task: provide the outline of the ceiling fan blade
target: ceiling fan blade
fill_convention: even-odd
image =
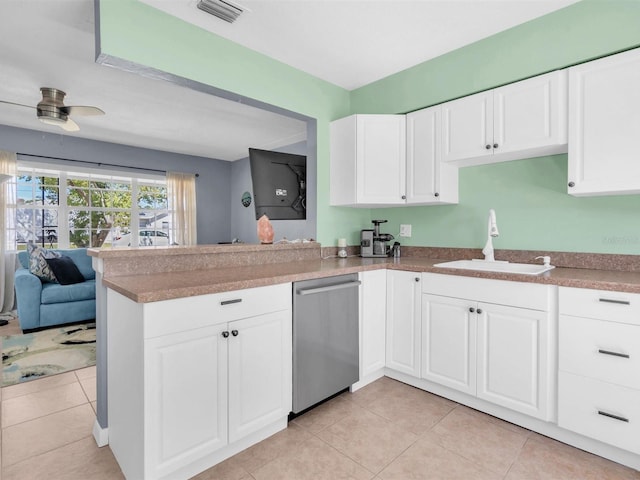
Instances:
[[[66,122],[60,124],[60,127],[66,131],[70,131],[71,132],[80,130],[79,126],[71,119],[69,117]]]
[[[106,113],[98,107],[90,106],[67,106],[65,107],[61,107],[60,110],[68,115],[75,116],[90,116],[103,115]]]
[[[4,103],[5,104],[19,106],[35,109],[37,107],[34,107],[30,105],[20,104],[18,103],[1,100],[0,99],[0,103]]]

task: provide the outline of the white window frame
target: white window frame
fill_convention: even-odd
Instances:
[[[137,173],[107,170],[100,168],[92,168],[77,166],[65,169],[59,165],[46,163],[18,161],[18,177],[23,175],[59,177],[59,204],[43,207],[57,210],[58,216],[57,238],[58,248],[70,248],[70,237],[69,212],[73,210],[92,211],[130,211],[130,218],[131,246],[138,246],[139,238],[139,225],[140,213],[151,211],[139,207],[138,196],[140,186],[150,182],[166,188],[166,176],[158,174]],[[132,200],[130,209],[112,209],[89,206],[69,206],[67,200],[67,181],[69,177],[73,177],[88,180],[120,181],[131,184],[131,190]],[[169,227],[166,232],[170,243],[172,236],[171,223],[171,213],[166,205],[165,209],[150,209],[157,214],[167,212]],[[17,250],[18,242],[15,234],[17,230],[15,224],[12,228],[13,234],[7,233],[8,245]],[[14,211],[10,215],[12,224],[14,224],[18,206],[16,197],[16,204],[7,207]],[[17,178],[11,181],[13,188],[17,188]],[[111,227],[111,234],[113,237],[114,227]]]

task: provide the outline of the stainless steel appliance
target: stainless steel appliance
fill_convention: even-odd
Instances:
[[[297,414],[348,387],[359,380],[358,290],[360,283],[356,274],[350,274],[293,283],[293,413]]]
[[[380,233],[380,229],[379,224],[388,222],[386,220],[371,220],[374,225],[374,230],[366,229],[361,231],[361,257],[386,257],[390,254],[390,249],[386,244],[395,238],[390,234]]]

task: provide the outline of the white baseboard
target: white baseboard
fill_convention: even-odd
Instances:
[[[108,445],[108,428],[102,428],[96,419],[94,423],[93,430],[93,436],[96,442],[98,447],[102,447]]]
[[[380,368],[382,369],[377,370],[366,375],[357,382],[350,387],[350,392],[354,392],[365,386],[382,377],[386,374],[384,368]]]

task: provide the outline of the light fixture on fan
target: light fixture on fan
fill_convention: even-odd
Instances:
[[[38,119],[45,124],[57,126],[67,131],[79,131],[79,126],[69,116],[86,116],[103,115],[106,113],[99,108],[92,106],[65,106],[64,103],[65,92],[58,89],[43,86],[40,90],[42,94],[42,100],[38,103],[36,107],[7,101],[0,100],[0,103],[21,106],[29,108],[35,108]]]

